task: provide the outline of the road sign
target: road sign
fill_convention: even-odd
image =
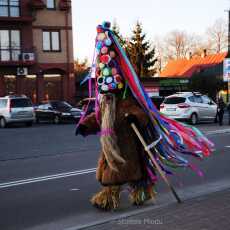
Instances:
[[[224,58],[223,67],[223,81],[225,82],[229,82],[230,80],[230,58],[226,58],[225,60]]]

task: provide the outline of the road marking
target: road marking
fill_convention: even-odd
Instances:
[[[73,176],[82,175],[86,174],[95,173],[96,169],[97,168],[93,168],[89,169],[75,171],[71,171],[71,172],[57,174],[40,177],[31,178],[22,180],[8,182],[4,183],[0,183],[0,189],[5,188],[7,188],[22,185],[27,184],[40,182],[44,181],[58,179]]]
[[[70,191],[80,191],[80,189],[76,188],[72,188],[74,189],[70,189]]]
[[[225,146],[226,148],[230,148],[230,146]]]

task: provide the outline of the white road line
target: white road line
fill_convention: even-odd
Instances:
[[[230,148],[230,146],[225,146],[226,148]]]
[[[4,183],[0,183],[0,189],[5,188],[27,184],[39,182],[50,180],[51,180],[68,177],[73,176],[81,175],[86,174],[94,173],[96,170],[96,168],[90,168],[92,169],[87,169],[83,170],[73,171],[65,173],[51,175],[40,177],[31,178],[22,180],[8,182]]]

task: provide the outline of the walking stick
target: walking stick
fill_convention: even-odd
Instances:
[[[148,154],[152,162],[156,168],[160,175],[167,185],[173,194],[176,199],[178,203],[180,203],[182,202],[175,190],[173,186],[171,184],[162,170],[156,160],[151,153],[151,152],[148,147],[145,141],[139,131],[135,124],[132,122],[131,121],[131,126],[137,136],[142,144],[145,150]],[[124,115],[127,117],[128,117],[128,114]]]

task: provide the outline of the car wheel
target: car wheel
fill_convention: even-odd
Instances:
[[[0,126],[1,128],[5,128],[7,124],[5,118],[1,117],[3,118],[0,118]]]
[[[26,126],[29,127],[31,127],[33,123],[34,122],[26,122]]]
[[[60,122],[60,117],[56,115],[55,114],[53,121],[54,124],[59,124]]]
[[[196,125],[198,122],[198,118],[197,114],[193,113],[191,116],[190,121],[192,125]]]

